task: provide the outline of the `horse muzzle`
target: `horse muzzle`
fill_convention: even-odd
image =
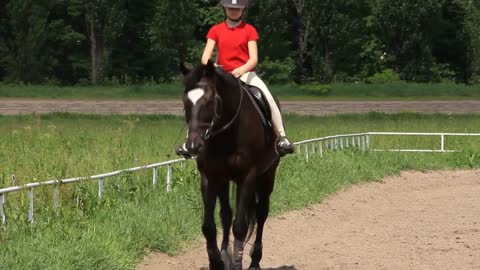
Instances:
[[[201,136],[194,136],[193,138],[189,138],[186,145],[188,152],[194,155],[197,155],[203,150],[204,146],[204,142]]]

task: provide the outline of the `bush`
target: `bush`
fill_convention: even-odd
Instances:
[[[261,78],[266,81],[270,83],[289,83],[293,81],[292,76],[293,72],[295,68],[295,63],[292,58],[288,57],[282,60],[270,60],[268,57],[258,65],[258,73]]]
[[[438,82],[436,83],[443,82],[453,82],[455,79],[455,75],[456,77],[455,71],[452,70],[448,64],[434,64],[430,71],[431,75],[430,81],[434,82]]]
[[[332,90],[330,85],[320,84],[308,84],[310,85],[301,86],[300,89],[302,93],[315,96],[328,96],[331,92]]]
[[[400,77],[398,73],[397,73],[392,69],[386,69],[382,71],[378,73],[377,73],[370,77],[366,79],[366,82],[369,83],[387,83],[396,82],[400,81]]]

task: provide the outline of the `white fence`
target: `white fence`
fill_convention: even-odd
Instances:
[[[455,149],[447,149],[446,144],[446,137],[465,136],[476,136],[480,137],[480,133],[425,133],[403,132],[367,132],[365,133],[347,134],[330,136],[319,138],[306,140],[294,143],[297,147],[297,152],[303,152],[308,162],[309,155],[318,153],[322,158],[323,156],[324,150],[329,149],[337,150],[352,147],[356,147],[364,151],[370,150],[378,152],[382,151],[397,152],[425,152],[436,153],[455,152],[461,150]],[[428,136],[439,137],[438,149],[371,149],[370,144],[373,136]]]
[[[294,143],[298,154],[304,153],[307,161],[310,155],[318,153],[322,158],[324,154],[324,150],[336,150],[355,147],[361,150],[406,152],[446,152],[459,151],[454,149],[447,149],[446,144],[446,137],[455,136],[480,136],[480,133],[420,133],[398,132],[366,132],[368,133],[347,134],[330,136],[306,140]],[[152,169],[152,184],[157,187],[158,181],[158,169],[161,167],[167,167],[166,180],[166,192],[170,191],[172,180],[172,166],[177,163],[185,164],[186,159],[178,159],[168,161],[106,173],[85,177],[81,177],[58,180],[51,180],[40,182],[29,183],[21,186],[14,186],[0,189],[0,216],[2,225],[6,225],[6,217],[4,207],[8,193],[17,192],[28,190],[29,206],[28,221],[34,223],[34,188],[51,185],[54,186],[53,193],[54,207],[59,207],[59,185],[92,180],[98,180],[98,196],[101,200],[103,192],[105,179],[127,172],[134,172],[143,170]],[[439,149],[371,149],[371,136],[439,136]]]

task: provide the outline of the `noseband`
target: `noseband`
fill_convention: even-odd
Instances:
[[[225,125],[218,129],[214,130],[214,126],[216,122],[217,119],[218,121],[221,117],[218,113],[217,109],[218,105],[218,101],[221,97],[217,94],[215,94],[214,111],[214,116],[209,126],[205,132],[203,136],[204,140],[208,140],[213,137],[223,132],[229,128],[235,121],[237,119],[241,109],[241,107],[243,100],[244,95],[240,79],[237,79],[239,87],[240,93],[240,99],[239,104],[237,108],[237,110],[233,118]]]

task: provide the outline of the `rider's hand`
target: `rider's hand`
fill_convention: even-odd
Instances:
[[[237,68],[232,71],[232,75],[236,77],[237,78],[241,77],[242,75],[246,73],[246,72],[242,67],[238,67],[240,68]]]

